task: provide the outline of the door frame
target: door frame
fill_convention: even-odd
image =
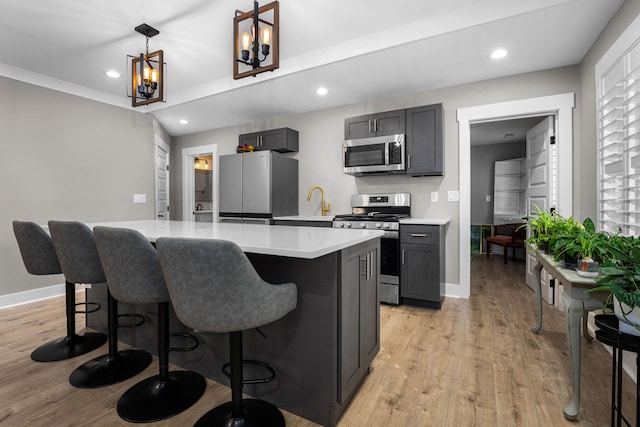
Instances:
[[[167,205],[169,209],[167,217],[167,221],[171,216],[171,198],[170,187],[171,183],[170,170],[170,147],[159,135],[155,135],[155,147],[154,151],[155,157],[155,183],[154,181],[155,196],[154,198],[155,202],[154,211],[155,215],[155,219],[158,219],[158,149],[161,149],[167,153],[167,159],[166,164],[168,168],[166,175],[166,187]]]
[[[559,213],[564,216],[572,216],[573,206],[573,110],[575,106],[575,93],[567,93],[463,108],[459,108],[457,112],[459,147],[459,181],[460,192],[459,205],[459,285],[447,285],[446,295],[455,297],[470,298],[470,241],[471,191],[470,124],[475,123],[510,119],[524,116],[541,115],[555,115],[557,119],[557,164],[563,167],[558,167],[557,200],[557,208]]]
[[[195,157],[207,155],[212,155],[212,178],[211,195],[213,215],[213,222],[217,222],[218,218],[218,166],[219,162],[217,152],[217,144],[210,144],[201,146],[185,148],[182,149],[182,189],[183,193],[182,202],[182,217],[183,221],[196,221],[193,212],[195,204],[195,181],[194,166]]]

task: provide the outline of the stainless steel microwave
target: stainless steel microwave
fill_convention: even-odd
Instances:
[[[393,135],[349,140],[345,140],[343,144],[343,169],[344,173],[354,175],[377,174],[400,174],[405,172],[405,147],[404,134]]]

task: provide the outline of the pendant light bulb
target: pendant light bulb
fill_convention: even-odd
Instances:
[[[251,45],[251,35],[247,32],[243,32],[241,36],[242,48],[242,50],[249,50]]]
[[[270,45],[271,43],[271,38],[272,34],[271,29],[269,26],[263,26],[261,29],[261,41],[263,45]]]

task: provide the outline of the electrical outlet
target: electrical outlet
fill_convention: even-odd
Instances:
[[[146,194],[133,194],[133,203],[146,203]]]
[[[431,193],[431,202],[438,202],[438,192],[436,191],[432,192]]]
[[[457,191],[448,191],[448,201],[453,202],[455,202],[459,201],[459,192]]]

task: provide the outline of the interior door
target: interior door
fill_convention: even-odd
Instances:
[[[534,215],[538,208],[543,211],[548,211],[555,208],[552,204],[552,194],[554,190],[555,183],[553,179],[553,171],[555,171],[554,158],[551,153],[552,146],[550,142],[551,138],[554,134],[554,120],[553,116],[549,116],[531,129],[526,133],[527,169],[528,184],[527,187],[527,215]],[[526,283],[530,288],[534,289],[533,276],[533,268],[535,264],[535,254],[527,251],[527,256]]]
[[[162,140],[158,139],[156,143],[156,219],[161,220],[169,220],[169,147]]]

